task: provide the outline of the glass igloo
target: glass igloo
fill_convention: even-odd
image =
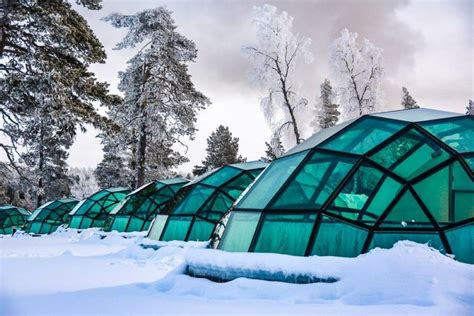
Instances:
[[[177,195],[183,196],[178,203],[169,207],[161,214],[157,215],[149,230],[148,237],[152,239],[165,241],[176,240],[186,240],[205,241],[209,240],[217,223],[233,204],[240,195],[248,186],[261,172],[266,167],[266,163],[258,161],[227,165],[216,169],[195,179],[184,186]]]
[[[74,207],[80,202],[75,199],[66,198],[48,202],[44,204],[35,210],[32,215],[28,218],[26,227],[25,231],[29,233],[40,234],[48,234],[54,232],[59,226],[63,224],[67,224],[69,214]]]
[[[273,162],[225,218],[226,226],[218,247],[228,251],[272,252],[303,256],[311,255],[352,257],[376,247],[389,248],[398,240],[410,240],[428,244],[446,253],[454,254],[456,259],[474,264],[474,117],[454,113],[425,109],[414,109],[366,115],[321,131]]]
[[[190,181],[182,178],[174,178],[172,179],[160,180],[153,182],[147,184],[130,193],[125,199],[120,202],[110,214],[110,224],[107,225],[107,230],[115,230],[121,232],[143,231],[148,229],[154,217],[158,214],[172,201],[179,189]]]
[[[91,227],[98,227],[103,228],[110,213],[118,203],[122,201],[130,191],[129,188],[119,187],[101,190],[95,193],[86,199],[79,202],[69,214],[70,215],[69,228],[84,229]]]
[[[27,219],[31,214],[30,212],[22,208],[17,207],[10,205],[4,205],[0,207],[0,234],[12,234],[14,229],[21,229],[25,224]]]

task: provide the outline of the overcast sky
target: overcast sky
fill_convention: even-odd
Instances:
[[[198,49],[198,59],[189,67],[196,87],[212,100],[212,105],[199,114],[197,125],[199,130],[193,142],[187,142],[189,148],[187,155],[191,161],[178,169],[188,172],[205,157],[206,137],[220,124],[228,125],[234,136],[240,137],[240,152],[251,161],[264,155],[264,143],[271,135],[265,123],[259,103],[263,93],[252,86],[247,79],[248,61],[241,55],[241,46],[254,42],[254,30],[251,23],[252,6],[270,3],[294,16],[294,31],[312,39],[311,50],[314,56],[314,62],[306,67],[300,74],[306,98],[313,104],[319,92],[319,85],[326,77],[331,78],[328,66],[328,46],[339,34],[342,28],[347,28],[384,49],[385,70],[386,74],[383,82],[385,110],[400,108],[401,87],[406,86],[420,106],[464,113],[469,99],[473,97],[473,55],[474,49],[473,6],[471,1],[382,1],[378,0],[348,1],[321,0],[305,1],[205,1],[189,0],[185,1],[129,0],[104,0],[103,9],[99,11],[79,9],[105,47],[108,57],[105,64],[91,66],[98,78],[111,84],[111,90],[117,94],[117,72],[124,69],[126,61],[132,56],[133,51],[115,51],[111,49],[125,33],[114,28],[99,19],[113,12],[132,14],[138,11],[163,5],[172,10],[179,32],[195,42]],[[79,136],[71,151],[69,161],[71,166],[94,167],[102,158],[101,146],[95,137],[96,131],[92,130]]]

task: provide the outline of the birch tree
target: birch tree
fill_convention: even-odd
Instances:
[[[280,13],[275,6],[264,5],[260,7],[254,7],[253,20],[256,31],[256,43],[243,47],[243,52],[251,62],[251,67],[249,75],[251,82],[259,86],[266,93],[260,102],[266,119],[273,131],[284,131],[290,137],[294,139],[294,143],[298,144],[302,141],[301,132],[296,112],[307,105],[308,101],[300,95],[300,87],[297,80],[296,66],[300,63],[311,63],[312,55],[308,50],[311,40],[293,32],[293,18],[284,11]]]
[[[381,89],[380,85],[384,74],[382,49],[377,47],[365,38],[362,42],[358,42],[358,34],[342,29],[340,37],[333,42],[329,49],[330,65],[336,79],[337,87],[340,97],[340,104],[346,118],[351,118],[375,111],[381,107]]]

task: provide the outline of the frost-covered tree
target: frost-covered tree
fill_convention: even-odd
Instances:
[[[412,109],[419,108],[419,107],[417,103],[410,94],[407,88],[406,87],[402,87],[402,100],[401,105],[402,105],[404,109]]]
[[[467,107],[466,108],[467,112],[466,110],[466,114],[470,115],[474,115],[474,104],[472,100],[469,100],[469,103]]]
[[[164,177],[170,175],[170,169],[188,160],[172,147],[177,143],[181,143],[182,136],[192,138],[196,130],[195,124],[198,111],[205,108],[210,102],[208,98],[195,89],[188,71],[187,63],[194,61],[197,56],[197,50],[194,43],[176,31],[176,26],[169,10],[163,7],[153,9],[148,9],[132,15],[113,14],[103,19],[118,28],[126,28],[127,32],[123,39],[116,45],[115,49],[139,48],[138,52],[130,59],[126,70],[119,73],[120,81],[119,88],[124,94],[123,104],[109,112],[109,116],[122,127],[122,132],[128,135],[128,146],[130,153],[130,166],[133,172],[133,187],[141,186],[148,177]]]
[[[337,88],[340,98],[340,105],[344,115],[348,118],[358,116],[375,111],[381,107],[381,90],[380,85],[384,72],[383,64],[382,49],[377,47],[365,38],[361,43],[357,41],[358,35],[347,30],[343,29],[340,37],[335,40],[330,47],[330,65],[336,78]]]
[[[0,162],[0,206],[6,204],[14,205],[30,210],[35,208],[35,203],[32,196],[28,191],[29,187],[25,185],[19,175],[9,163]]]
[[[336,125],[339,119],[340,114],[341,114],[338,110],[339,105],[334,102],[335,96],[330,81],[326,79],[320,86],[320,96],[318,101],[316,105],[315,114],[315,119],[312,123],[315,132],[321,129],[324,129]]]
[[[284,147],[282,143],[280,135],[277,133],[273,133],[272,137],[270,141],[271,142],[265,142],[266,149],[265,152],[265,157],[261,157],[261,160],[265,162],[270,162],[282,156],[285,151]]]
[[[72,179],[73,184],[71,186],[71,196],[76,198],[80,200],[86,198],[99,190],[99,187],[95,178],[94,169],[90,168],[70,168],[69,174]]]
[[[294,139],[294,143],[299,144],[302,140],[300,127],[297,117],[298,112],[307,105],[308,101],[300,95],[296,67],[298,63],[304,62],[308,63],[312,61],[312,55],[308,50],[311,40],[293,32],[293,18],[284,11],[279,13],[276,7],[269,5],[264,5],[260,7],[254,7],[253,20],[256,30],[256,43],[244,47],[243,52],[251,60],[250,80],[264,90],[266,95],[260,102],[266,119],[273,131],[284,131],[290,137]]]
[[[68,150],[75,136],[77,126],[83,129],[86,122],[102,128],[111,127],[110,121],[97,113],[94,104],[103,104],[110,106],[116,103],[118,98],[108,94],[107,84],[98,82],[88,68],[91,63],[104,62],[106,56],[103,47],[87,24],[86,20],[72,8],[69,2],[62,0],[43,1],[25,0],[12,2],[6,7],[2,7],[2,37],[0,43],[0,101],[2,105],[0,109],[0,145],[14,169],[21,174],[36,196],[36,203],[41,204],[43,200],[61,197],[69,192],[66,159]],[[78,2],[92,9],[99,9],[100,1],[84,0]]]
[[[95,179],[100,189],[104,189],[114,187],[126,187],[131,186],[131,172],[130,167],[126,165],[125,149],[123,143],[120,142],[120,136],[124,135],[110,134],[108,135],[104,133],[99,135],[102,140],[103,149],[104,155],[102,161],[97,166],[94,172]]]
[[[208,138],[206,152],[208,153],[200,166],[195,166],[193,170],[193,175],[200,175],[210,170],[229,164],[241,162],[247,160],[238,154],[239,146],[239,138],[233,137],[228,127],[220,125]]]

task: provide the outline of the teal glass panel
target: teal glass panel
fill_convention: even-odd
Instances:
[[[226,182],[230,180],[237,175],[242,172],[242,171],[236,168],[231,167],[227,166],[224,166],[216,172],[213,173],[209,176],[200,182],[204,184],[216,187],[219,187]]]
[[[455,259],[467,263],[474,264],[474,226],[473,224],[467,225],[447,231],[446,234],[448,241],[455,256]]]
[[[81,219],[82,221],[82,216],[72,216],[71,221],[69,225],[69,228],[73,228],[78,229],[80,225]]]
[[[377,184],[381,181],[383,174],[377,169],[363,165],[355,172],[334,200],[331,205],[330,209],[328,211],[351,219],[355,219],[358,217],[358,213],[363,209],[370,196],[376,193]]]
[[[407,228],[415,226],[424,225],[431,227],[432,225],[430,221],[422,209],[413,196],[410,191],[406,191],[400,199],[394,206],[382,224],[382,226],[388,227]]]
[[[82,221],[79,227],[77,228],[82,229],[86,229],[90,227],[91,227],[93,220],[87,217],[83,217],[82,220]]]
[[[386,210],[389,205],[398,194],[402,188],[402,184],[388,176],[384,176],[381,184],[367,208],[366,212],[374,215],[379,216]],[[363,219],[367,221],[374,221],[374,219],[368,216],[364,216]]]
[[[154,220],[149,230],[148,235],[147,237],[154,240],[159,240],[162,233],[164,227],[169,216],[165,215],[157,215]]]
[[[278,253],[303,256],[306,250],[316,217],[314,214],[310,215],[296,214],[287,215],[273,214],[264,215],[262,228],[259,234],[254,251],[257,252],[265,252]]]
[[[39,234],[41,231],[41,223],[37,222],[32,222],[29,231],[30,233]]]
[[[119,215],[114,217],[114,220],[112,225],[111,230],[112,231],[124,232],[129,220],[129,216],[121,216]]]
[[[320,224],[312,251],[311,255],[326,256],[355,257],[360,254],[368,234],[368,232],[364,230],[351,225],[326,219]]]
[[[422,126],[432,134],[454,149],[459,152],[474,152],[474,118],[467,116],[455,120],[451,120],[447,122],[442,122],[422,123]]]
[[[221,190],[229,195],[235,200],[239,197],[244,190],[253,182],[254,178],[249,175],[245,173],[242,173],[242,174],[221,188]]]
[[[398,175],[406,179],[411,179],[425,172],[450,158],[450,155],[435,142],[413,129],[405,133],[371,156],[372,160],[392,171]]]
[[[174,214],[195,214],[199,209],[215,191],[215,189],[203,186],[196,184],[193,188],[185,197],[181,202],[173,211]]]
[[[453,195],[454,219],[455,221],[459,221],[467,219],[474,217],[474,183],[469,176],[466,171],[459,162],[455,162],[452,167],[453,177],[453,181],[452,185]]]
[[[414,186],[415,190],[432,215],[438,223],[447,222],[449,221],[449,187],[450,171],[448,166],[421,181]]]
[[[234,201],[224,194],[220,192],[216,191],[213,195],[201,209],[198,213],[199,215],[204,217],[208,219],[217,221],[225,214],[232,205]]]
[[[376,146],[384,141],[404,127],[407,124],[391,121],[380,120],[368,117],[364,117],[345,129],[338,135],[331,139],[320,147],[343,152],[347,152],[357,154],[364,154]]]
[[[464,157],[464,159],[470,168],[473,173],[474,173],[474,157]]]
[[[171,216],[168,218],[168,222],[162,235],[161,240],[165,241],[178,240],[184,241],[186,237],[188,231],[191,224],[192,218],[191,216]]]
[[[222,240],[219,245],[219,249],[232,252],[247,252],[256,230],[260,217],[260,213],[252,212],[232,212],[223,234]]]
[[[216,224],[196,218],[192,226],[190,234],[187,240],[190,241],[207,241],[210,239]]]
[[[134,217],[131,217],[127,228],[126,231],[129,232],[141,231],[143,226],[144,222],[142,219]]]
[[[292,174],[299,164],[307,154],[309,152],[302,152],[297,154],[274,160],[248,192],[243,196],[241,201],[238,204],[238,208],[261,209],[265,208],[273,196],[280,188],[288,178]]]
[[[423,244],[427,244],[432,247],[441,251],[445,251],[443,245],[437,233],[417,233],[395,232],[388,232],[386,233],[378,232],[374,234],[371,244],[369,248],[372,249],[378,247],[387,249],[392,248],[395,243],[403,240],[407,240]]]
[[[329,155],[315,152],[311,158],[305,162],[305,166],[299,171],[297,175],[289,184],[275,201],[272,208],[279,209],[299,209],[320,208],[326,201],[329,196],[333,192],[355,163],[355,159],[347,158],[339,156]]]

